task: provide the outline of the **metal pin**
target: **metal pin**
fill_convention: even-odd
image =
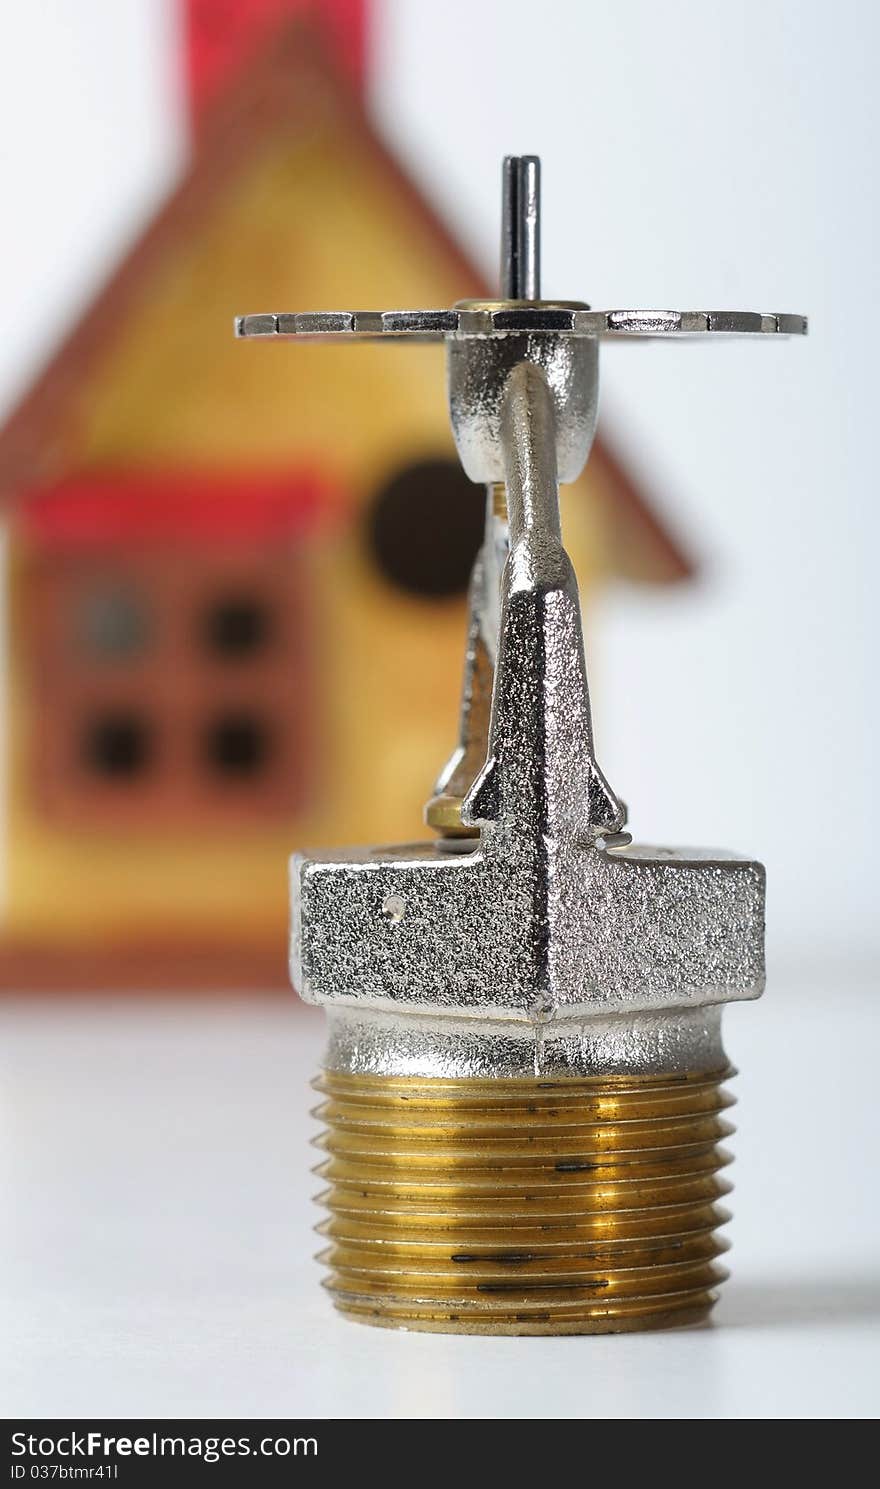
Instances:
[[[503,299],[540,300],[540,159],[536,156],[506,156],[503,163],[502,182],[501,295]]]

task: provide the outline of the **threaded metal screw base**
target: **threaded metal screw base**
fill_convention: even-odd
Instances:
[[[533,1079],[433,1079],[325,1073],[314,1083],[325,1099],[316,1112],[328,1129],[319,1142],[328,1155],[317,1171],[330,1185],[319,1198],[330,1215],[318,1228],[330,1243],[319,1259],[330,1269],[326,1284],[338,1309],[357,1320],[383,1326],[443,1332],[521,1335],[606,1333],[690,1325],[705,1320],[727,1273],[716,1261],[727,1245],[715,1232],[730,1216],[716,1203],[731,1188],[718,1173],[730,1160],[718,1142],[733,1130],[721,1115],[733,1101],[720,1087],[730,1068],[709,1074]]]

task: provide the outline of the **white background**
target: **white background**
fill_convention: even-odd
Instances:
[[[386,134],[490,271],[497,251],[499,157],[506,151],[538,151],[544,156],[544,292],[605,304],[807,311],[812,325],[807,343],[617,346],[603,352],[603,417],[703,565],[703,581],[677,594],[619,589],[606,596],[592,630],[598,740],[603,763],[643,838],[738,847],[768,864],[770,969],[825,962],[839,981],[842,964],[871,962],[877,949],[876,634],[880,529],[875,492],[878,94],[873,70],[880,43],[880,9],[858,0],[741,0],[736,4],[618,0],[613,4],[509,0],[381,0],[375,32],[373,98]],[[4,84],[0,97],[0,283],[3,289],[0,405],[7,405],[170,184],[184,156],[183,116],[172,65],[177,44],[175,0],[36,0],[0,10]]]

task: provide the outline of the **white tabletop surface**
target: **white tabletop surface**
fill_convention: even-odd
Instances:
[[[876,990],[867,979],[837,974],[776,981],[763,1004],[732,1008],[726,1016],[729,1053],[739,1067],[732,1268],[712,1327],[668,1334],[552,1339],[465,1338],[399,1333],[352,1324],[335,1315],[318,1283],[313,1222],[308,1079],[320,1055],[321,1020],[284,1000],[6,1000],[0,1007],[0,1410],[7,1416],[598,1417],[874,1417],[880,1400],[880,1206],[875,1162],[880,1146]]]

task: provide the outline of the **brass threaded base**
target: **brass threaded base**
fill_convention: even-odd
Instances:
[[[721,1116],[734,1101],[720,1088],[729,1068],[709,1074],[537,1079],[427,1079],[324,1073],[313,1083],[325,1099],[316,1112],[328,1129],[317,1141],[328,1155],[316,1172],[330,1183],[318,1200],[330,1213],[318,1229],[330,1244],[319,1258],[330,1270],[325,1283],[342,1313],[375,1325],[443,1332],[524,1335],[603,1333],[690,1325],[705,1320],[726,1273],[716,1260],[728,1246],[715,1231],[730,1218],[717,1202],[730,1188],[719,1172],[731,1159],[717,1144],[734,1129]]]

